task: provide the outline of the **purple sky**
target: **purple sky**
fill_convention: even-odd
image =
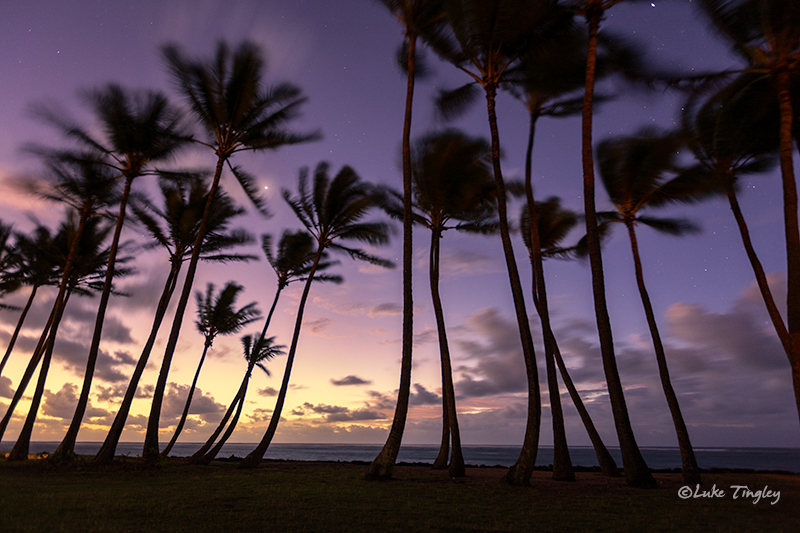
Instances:
[[[0,218],[25,232],[31,228],[28,212],[53,228],[61,218],[61,209],[14,191],[8,179],[40,170],[39,163],[19,150],[26,141],[62,146],[60,135],[28,116],[31,103],[55,100],[87,124],[92,120],[78,104],[77,91],[114,81],[131,88],[164,90],[177,101],[156,47],[171,40],[194,56],[207,56],[220,38],[235,43],[248,38],[265,47],[269,82],[292,81],[310,97],[295,131],[323,130],[324,140],[267,154],[237,156],[237,161],[258,177],[275,216],[267,221],[250,213],[238,223],[259,235],[300,227],[278,194],[281,187],[295,188],[299,168],[328,160],[334,170],[348,163],[366,180],[400,186],[398,162],[405,84],[393,58],[402,34],[398,23],[378,2],[307,0],[235,1],[145,1],[137,2],[5,2],[0,9],[0,181]],[[791,388],[789,367],[764,310],[727,203],[715,199],[694,207],[663,210],[664,214],[690,217],[703,227],[703,234],[680,239],[639,231],[645,275],[663,335],[676,389],[695,446],[800,446],[800,435]],[[313,286],[278,441],[285,442],[383,442],[393,412],[400,360],[400,270],[385,271],[342,259],[343,286]],[[521,444],[525,421],[524,371],[499,238],[447,234],[442,246],[442,294],[451,344],[464,444]],[[642,445],[676,446],[635,282],[628,241],[620,231],[604,247],[607,292],[622,378],[637,438]],[[79,439],[101,440],[144,341],[166,272],[166,258],[155,250],[137,256],[138,274],[123,285],[134,297],[111,300],[89,419]],[[593,317],[588,264],[551,261],[546,266],[552,313],[561,349],[608,445],[616,444],[603,378]],[[605,26],[644,45],[651,60],[698,72],[736,65],[723,44],[710,37],[690,0],[615,6]],[[440,435],[440,378],[435,328],[427,283],[427,233],[416,232],[414,403],[407,426],[406,443],[437,443]],[[91,333],[96,300],[74,298],[69,305],[34,440],[60,440],[74,407]],[[536,196],[560,195],[566,207],[581,210],[580,120],[541,120],[534,157]],[[779,295],[786,294],[779,179],[773,174],[746,179],[740,197],[760,257]],[[201,390],[182,441],[198,441],[210,433],[238,385],[245,367],[238,336],[217,339],[198,385]],[[676,96],[631,94],[598,110],[594,138],[633,133],[642,125],[673,126],[679,100]],[[164,412],[163,427],[174,425],[202,348],[193,302],[187,311]],[[240,305],[256,300],[266,312],[274,291],[274,275],[265,261],[244,265],[200,266],[194,288],[235,279],[246,287]],[[235,441],[259,440],[284,368],[282,358],[268,364],[272,377],[256,374]],[[502,94],[498,106],[505,175],[522,176],[528,117],[520,103]],[[414,112],[414,136],[445,126],[436,120],[431,99],[436,89],[465,83],[464,75],[429,55],[433,75],[419,82]],[[39,297],[22,339],[0,381],[0,407],[4,411],[51,304],[52,294]],[[271,333],[288,345],[300,288],[296,285],[284,294]],[[124,440],[139,440],[148,406],[145,389],[156,381],[155,363],[143,377],[143,398],[136,401]],[[455,125],[472,135],[489,136],[484,110],[479,106]],[[590,443],[567,396],[563,395],[570,443]],[[0,346],[4,346],[17,319],[16,312],[0,312]],[[213,155],[197,150],[186,155],[180,163],[212,166]],[[518,235],[514,242],[523,280],[529,280],[529,265]],[[5,440],[14,440],[28,405],[23,402]],[[399,237],[377,254],[399,260]],[[544,409],[542,443],[551,444],[549,409]],[[230,175],[222,182],[235,198],[244,199]],[[167,331],[163,331],[153,358],[160,362]],[[23,290],[6,300],[19,305],[28,296]],[[536,339],[540,339],[538,317],[531,316]],[[600,191],[597,209],[610,207]],[[129,227],[126,238],[136,239],[140,231]]]

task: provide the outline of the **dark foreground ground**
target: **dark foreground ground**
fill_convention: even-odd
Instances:
[[[88,459],[79,460],[67,465],[53,465],[39,459],[15,464],[0,460],[0,532],[129,532],[384,531],[638,531],[800,531],[800,476],[791,474],[741,472],[704,474],[704,485],[682,490],[680,474],[667,473],[655,474],[661,488],[651,490],[629,489],[621,478],[607,478],[593,472],[579,472],[574,483],[552,481],[548,472],[535,471],[530,487],[510,487],[499,483],[505,468],[469,468],[465,479],[453,481],[445,473],[422,466],[398,466],[393,480],[380,482],[362,480],[366,466],[341,463],[266,462],[256,470],[238,470],[235,462],[216,462],[204,467],[186,465],[185,460],[169,459],[156,469],[142,469],[136,460],[128,459],[104,468],[94,466]]]

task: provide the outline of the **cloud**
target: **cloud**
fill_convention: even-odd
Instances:
[[[42,414],[50,417],[71,420],[74,414],[76,406],[78,402],[78,389],[77,385],[70,383],[65,383],[59,391],[54,393],[46,389],[43,394]],[[103,409],[93,407],[90,402],[85,411],[84,420],[100,418],[105,419],[109,417],[110,413]],[[99,421],[92,421],[95,423],[101,422]]]
[[[270,397],[277,396],[279,391],[271,387],[267,387],[267,388],[257,390],[257,394],[261,396]]]
[[[441,275],[443,279],[450,279],[459,277],[490,274],[503,271],[503,266],[498,262],[496,258],[491,256],[464,249],[452,248],[444,247],[440,257],[441,271]]]
[[[442,404],[442,397],[429,391],[423,386],[419,384],[414,384],[413,387],[416,392],[412,392],[410,396],[409,403],[411,405],[425,405]]]
[[[8,398],[12,398],[14,394],[14,390],[12,388],[12,382],[10,378],[4,376],[0,376],[0,397]]]
[[[363,379],[357,376],[353,375],[349,375],[339,380],[331,379],[331,383],[336,386],[361,385],[367,385],[372,383],[371,381]]]
[[[212,420],[217,421],[220,415],[226,410],[226,406],[216,402],[212,396],[203,392],[198,386],[194,391],[189,411],[189,415],[199,415],[199,419],[205,422]],[[189,385],[181,385],[170,382],[163,400],[161,415],[163,419],[168,419],[173,418],[177,421],[183,411],[190,387]]]
[[[328,318],[320,318],[313,320],[304,322],[304,325],[309,329],[311,334],[318,335],[322,333],[329,327],[332,322],[332,320]]]
[[[294,409],[291,413],[296,416],[302,417],[314,414],[323,415],[323,422],[330,423],[351,421],[380,420],[386,419],[386,415],[378,411],[373,410],[366,407],[354,410],[343,406],[336,406],[324,404],[320,404],[314,405],[308,402]]]
[[[371,319],[377,316],[391,316],[400,315],[402,312],[402,305],[395,303],[384,303],[373,307],[369,312],[368,315]]]

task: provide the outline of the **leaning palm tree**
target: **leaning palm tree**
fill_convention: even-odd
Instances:
[[[17,261],[15,246],[11,240],[13,233],[13,225],[3,223],[0,219],[0,296],[12,291],[18,286],[10,276],[10,272]],[[0,303],[0,310],[8,307]]]
[[[438,40],[445,22],[442,11],[443,0],[380,0],[402,24],[404,33],[403,43],[398,54],[398,59],[406,74],[406,94],[402,143],[403,191],[403,306],[401,372],[397,403],[392,423],[386,443],[371,465],[367,477],[374,478],[387,478],[391,477],[402,440],[408,409],[410,396],[413,338],[413,317],[412,264],[413,252],[412,229],[412,176],[410,146],[413,95],[417,75],[424,72],[424,66],[421,62],[422,57],[417,51],[418,40]]]
[[[252,43],[244,42],[232,54],[225,43],[219,43],[214,59],[207,61],[189,60],[176,45],[165,46],[162,51],[174,80],[196,119],[208,137],[208,142],[197,141],[215,153],[217,161],[207,200],[171,329],[154,394],[144,444],[143,457],[150,462],[158,460],[158,434],[160,414],[170,366],[178,340],[185,310],[189,300],[203,239],[205,235],[213,201],[219,187],[223,169],[227,166],[259,210],[265,213],[263,203],[255,194],[253,179],[241,169],[232,165],[230,159],[234,154],[244,151],[263,151],[318,139],[318,134],[297,134],[286,131],[283,126],[298,116],[299,107],[306,101],[299,88],[287,83],[265,88],[262,80],[265,67],[259,48]]]
[[[172,448],[175,444],[183,428],[188,415],[193,395],[206,355],[217,335],[228,335],[238,332],[246,325],[261,318],[261,314],[254,301],[237,310],[234,307],[237,298],[243,287],[234,282],[228,282],[218,294],[214,295],[215,287],[213,283],[208,283],[205,294],[196,292],[198,318],[196,322],[197,329],[204,337],[204,348],[188,393],[184,408],[171,440],[161,453],[161,457],[167,457]]]
[[[491,169],[491,150],[489,144],[483,139],[469,137],[453,129],[426,135],[417,140],[412,147],[412,169],[416,212],[414,221],[432,231],[429,258],[429,271],[431,295],[437,324],[442,372],[443,422],[442,439],[438,456],[433,464],[434,468],[448,468],[448,454],[452,442],[449,464],[450,477],[464,477],[465,468],[458,425],[451,361],[441,300],[439,292],[440,249],[443,233],[450,229],[483,233],[495,232],[498,224],[492,218],[496,210],[495,187]],[[390,214],[398,218],[403,216],[402,206],[395,203],[389,210]]]
[[[197,178],[188,185],[183,181],[161,180],[160,187],[164,205],[163,209],[155,208],[153,203],[134,204],[133,212],[137,221],[145,228],[151,239],[145,248],[164,248],[169,254],[170,269],[157,305],[151,330],[130,380],[121,404],[102,446],[95,457],[96,462],[107,464],[113,460],[141,377],[146,367],[160,327],[175,289],[183,263],[189,260],[207,199],[207,185]],[[200,259],[206,261],[225,262],[254,260],[255,256],[227,252],[231,248],[252,243],[253,237],[242,229],[228,229],[232,219],[243,214],[245,209],[236,206],[225,192],[221,190],[214,200],[205,238],[201,245]]]
[[[216,430],[203,447],[194,454],[189,461],[194,464],[209,464],[217,455],[235,429],[243,407],[248,385],[253,371],[256,366],[262,369],[266,374],[271,375],[263,363],[285,353],[285,346],[274,344],[275,337],[264,338],[263,336],[253,336],[247,335],[242,338],[244,356],[248,363],[244,378],[225,416]],[[235,406],[236,410],[230,423],[222,436],[213,449],[206,453],[205,449],[213,444],[226,424],[231,412]]]
[[[592,144],[593,128],[593,114],[597,73],[597,55],[600,24],[605,12],[623,0],[575,0],[579,14],[585,18],[587,26],[587,53],[583,104],[581,142],[582,150],[584,215],[586,226],[586,237],[591,271],[594,306],[604,372],[623,464],[625,480],[628,485],[638,487],[656,487],[656,482],[648,468],[635,439],[617,366],[612,332],[605,294],[605,286],[595,200],[595,180]]]
[[[55,261],[53,257],[53,238],[49,229],[44,226],[38,225],[33,231],[32,236],[17,232],[15,242],[15,253],[16,257],[14,271],[8,274],[13,284],[30,285],[30,293],[13,332],[0,365],[0,374],[1,374],[12,352],[22,327],[40,287],[48,285],[57,285],[58,281]]]
[[[348,254],[352,258],[385,267],[392,267],[393,263],[357,248],[349,247],[337,242],[355,240],[371,245],[383,245],[389,242],[389,227],[387,223],[374,221],[366,222],[360,221],[368,211],[378,205],[379,199],[373,187],[360,179],[351,167],[345,166],[331,179],[328,174],[329,167],[327,163],[320,163],[315,170],[310,191],[308,185],[308,168],[300,171],[297,198],[288,190],[283,190],[283,196],[296,215],[316,241],[317,248],[314,260],[309,270],[298,308],[295,326],[280,390],[267,431],[257,446],[241,463],[239,467],[252,468],[259,464],[277,429],[289,385],[291,371],[297,348],[305,305],[318,265],[327,249]]]
[[[679,236],[698,231],[697,227],[684,219],[658,218],[641,214],[645,210],[662,207],[676,203],[689,203],[699,200],[709,193],[707,187],[692,174],[680,172],[677,162],[677,154],[683,143],[680,133],[662,134],[652,129],[646,128],[631,137],[621,137],[604,140],[598,145],[597,153],[602,183],[616,211],[603,216],[605,223],[618,222],[625,224],[631,245],[637,284],[647,320],[656,356],[661,382],[676,432],[682,459],[682,474],[684,483],[700,483],[700,473],[677,397],[671,382],[665,352],[648,292],[645,283],[635,226],[641,224],[663,233]]]
[[[316,254],[314,238],[306,231],[294,231],[285,230],[278,244],[277,254],[273,252],[272,236],[268,234],[262,235],[262,248],[267,259],[277,276],[277,289],[260,335],[253,342],[263,349],[271,345],[275,338],[266,339],[266,334],[282,291],[292,282],[306,280],[314,261]],[[210,452],[211,447],[222,432],[236,409],[235,417],[225,434],[223,441],[230,435],[241,411],[247,384],[243,384],[214,432],[200,449],[192,455],[192,462],[208,464],[221,448],[219,444]],[[315,278],[316,282],[325,281],[340,283],[344,280],[341,276],[322,273],[328,268],[337,262],[328,260],[326,251],[318,263]],[[258,353],[258,349],[248,353]]]
[[[562,247],[561,242],[579,222],[579,216],[570,210],[562,208],[559,197],[551,197],[544,201],[536,203],[535,215],[537,219],[537,234],[539,238],[539,254],[542,259],[551,258],[569,258],[575,255],[575,247]],[[550,321],[543,321],[543,333],[549,340],[552,353],[563,381],[580,416],[594,449],[602,474],[611,477],[619,476],[619,471],[613,458],[604,444],[586,408],[562,358]],[[539,313],[547,307],[547,293],[540,288],[546,287],[545,279],[539,280],[535,269],[532,269],[533,302]],[[520,232],[531,257],[534,253],[531,225],[530,210],[524,205],[520,217]],[[550,372],[548,367],[548,383],[550,383]],[[540,275],[544,276],[543,267]]]
[[[441,96],[439,104],[444,113],[476,91],[475,83],[482,88],[486,98],[491,139],[492,157],[501,239],[509,277],[528,381],[528,417],[524,440],[519,458],[502,480],[512,484],[527,484],[533,471],[538,448],[541,414],[541,402],[534,348],[522,287],[511,241],[506,202],[506,187],[500,164],[500,145],[496,112],[496,95],[508,72],[533,42],[547,37],[551,30],[561,27],[570,17],[551,0],[447,0],[444,5],[451,39],[431,44],[438,54],[453,64],[474,81]]]

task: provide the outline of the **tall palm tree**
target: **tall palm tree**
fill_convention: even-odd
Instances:
[[[234,307],[237,298],[243,287],[234,282],[228,282],[218,294],[214,295],[215,287],[213,283],[208,283],[205,294],[196,292],[198,318],[196,322],[197,329],[205,336],[204,348],[188,393],[183,412],[171,440],[161,453],[161,457],[167,457],[178,438],[183,428],[189,412],[194,391],[207,353],[217,335],[228,335],[238,332],[246,325],[261,318],[261,314],[254,301],[237,310]]]
[[[677,161],[677,154],[684,142],[679,134],[663,134],[646,127],[634,136],[608,139],[601,142],[597,150],[601,180],[610,199],[617,211],[605,217],[606,223],[619,222],[625,225],[631,244],[637,284],[647,320],[656,356],[661,383],[675,428],[682,459],[682,474],[684,483],[701,483],[700,473],[677,397],[671,382],[665,352],[648,292],[646,288],[635,228],[636,224],[642,224],[663,233],[674,235],[683,235],[700,230],[684,219],[658,218],[641,214],[645,210],[662,207],[675,203],[689,203],[701,199],[708,190],[701,182],[699,188],[693,174],[680,173]]]
[[[13,235],[13,225],[3,223],[0,219],[0,296],[12,291],[18,286],[9,275],[12,268],[17,261],[16,255],[15,244],[12,244],[11,239]],[[0,310],[8,307],[0,303]]]
[[[450,40],[431,43],[438,54],[468,75],[474,81],[443,95],[439,102],[445,114],[455,103],[459,103],[476,91],[475,84],[479,85],[485,94],[491,138],[492,156],[501,239],[508,272],[525,363],[528,383],[528,417],[524,441],[519,458],[502,480],[509,484],[527,484],[533,471],[538,447],[541,413],[541,403],[534,349],[521,283],[510,236],[506,202],[506,187],[500,164],[500,145],[496,112],[496,94],[509,71],[528,47],[562,25],[568,19],[553,0],[446,0],[445,5]]]
[[[560,243],[579,222],[578,214],[561,207],[561,203],[559,197],[551,197],[544,201],[536,202],[537,233],[539,237],[539,253],[542,259],[555,257],[560,258],[568,258],[574,255],[574,247],[564,248]],[[578,412],[591,441],[602,473],[610,477],[620,476],[616,463],[604,444],[569,374],[560,352],[556,338],[549,320],[542,324],[545,338],[549,337],[553,356],[563,381]],[[520,232],[531,257],[533,252],[530,210],[524,205],[520,217]],[[540,287],[546,287],[544,280],[538,280],[536,271],[532,270],[533,301],[538,311],[547,307],[547,293],[538,291]],[[551,381],[548,369],[548,383]]]
[[[398,58],[407,75],[403,133],[402,140],[403,195],[403,319],[402,328],[401,371],[397,402],[392,424],[385,445],[372,463],[367,474],[368,478],[387,478],[391,477],[402,440],[408,409],[410,396],[413,338],[413,315],[412,264],[413,252],[412,229],[412,176],[410,148],[410,137],[412,117],[412,107],[416,77],[422,70],[421,55],[416,51],[419,38],[434,40],[439,38],[443,27],[442,0],[379,0],[395,16],[403,27],[404,37]]]
[[[53,238],[49,229],[38,224],[31,236],[17,232],[15,240],[15,253],[16,257],[14,271],[9,273],[9,278],[15,284],[29,285],[32,289],[17,322],[0,365],[0,374],[1,374],[12,352],[19,334],[39,288],[46,285],[56,285],[58,281],[55,262],[53,256]]]
[[[242,338],[244,356],[248,363],[244,378],[223,420],[204,446],[193,455],[189,462],[196,464],[208,464],[214,459],[233,432],[236,426],[243,407],[248,385],[253,369],[257,366],[263,370],[266,374],[271,375],[263,363],[285,353],[285,346],[274,344],[275,337],[264,338],[263,336],[253,336],[247,335]],[[210,448],[214,443],[219,434],[226,424],[231,412],[234,407],[236,408],[233,418],[217,444],[209,451],[203,451],[206,446]]]
[[[157,305],[150,333],[139,358],[116,416],[102,445],[95,458],[96,462],[106,464],[112,462],[141,377],[146,367],[159,330],[175,288],[183,263],[189,260],[207,199],[207,185],[197,178],[188,185],[183,181],[162,180],[160,186],[164,207],[160,210],[151,203],[132,206],[136,218],[146,229],[152,240],[145,248],[163,247],[169,254],[170,269]],[[201,260],[223,262],[253,260],[255,256],[225,252],[230,248],[251,243],[254,238],[242,229],[228,230],[231,220],[245,212],[243,208],[237,207],[223,190],[219,192],[214,201],[200,255]]]
[[[317,269],[326,249],[347,254],[352,258],[385,267],[393,267],[391,262],[368,253],[361,249],[345,246],[337,241],[358,241],[371,245],[383,245],[389,242],[389,227],[387,223],[374,221],[366,222],[360,221],[368,211],[378,205],[379,198],[371,184],[363,182],[351,167],[345,165],[331,180],[328,163],[319,163],[315,170],[310,191],[308,185],[308,169],[304,168],[300,172],[297,198],[289,190],[282,190],[284,198],[316,242],[317,248],[314,260],[309,270],[298,308],[295,326],[280,390],[267,431],[257,446],[241,463],[239,467],[252,468],[259,464],[277,429],[289,384],[292,367],[296,353],[305,305]]]
[[[438,333],[442,373],[443,419],[442,440],[438,456],[434,462],[434,468],[448,468],[448,455],[452,441],[449,468],[450,477],[464,477],[465,468],[460,441],[450,355],[439,289],[440,255],[440,242],[444,231],[451,229],[484,233],[496,232],[497,224],[492,218],[496,210],[495,188],[491,167],[491,148],[485,140],[469,137],[459,131],[451,129],[422,136],[412,145],[412,169],[415,203],[414,221],[431,231],[429,262],[430,286]],[[390,204],[389,213],[398,219],[403,216],[402,205]]]
[[[265,213],[262,201],[256,197],[253,178],[230,162],[232,155],[244,151],[262,151],[318,139],[318,134],[297,134],[286,131],[283,127],[298,115],[299,108],[305,101],[299,88],[285,82],[266,89],[263,85],[264,63],[259,48],[252,43],[244,42],[232,53],[224,42],[219,44],[214,58],[207,61],[188,60],[176,45],[167,45],[162,49],[163,55],[178,87],[199,124],[208,138],[207,142],[197,141],[215,153],[217,161],[207,200],[171,329],[154,394],[144,445],[143,456],[149,463],[158,460],[158,433],[161,408],[170,366],[178,340],[185,310],[188,302],[213,201],[219,187],[223,169],[226,164],[258,209]]]
[[[595,182],[592,143],[593,110],[597,72],[598,35],[601,21],[606,12],[622,0],[577,0],[578,13],[585,18],[588,32],[584,94],[582,112],[582,132],[581,136],[582,152],[584,210],[587,242],[592,280],[593,297],[604,372],[621,453],[626,484],[636,487],[653,487],[657,485],[640,451],[633,431],[617,366],[612,332],[605,294],[604,276],[595,202]]]
[[[62,304],[53,308],[51,325],[46,330],[47,341],[43,346],[44,352],[40,357],[42,362],[36,387],[27,416],[17,440],[8,457],[9,460],[27,460],[33,428],[43,394],[59,327],[67,303],[72,293],[85,294],[99,291],[101,287],[99,280],[105,277],[105,271],[110,249],[101,247],[112,229],[100,217],[93,217],[83,223],[83,228],[78,232],[81,223],[78,217],[72,216],[63,224],[55,238],[56,248],[65,251],[68,255],[63,264],[70,262],[69,255],[72,258]],[[129,269],[118,269],[117,277],[129,273]],[[21,383],[19,391],[25,390]]]
[[[266,339],[266,334],[281,293],[292,282],[306,280],[316,255],[314,238],[306,231],[294,231],[284,230],[278,245],[277,255],[273,252],[272,236],[268,234],[262,235],[262,248],[267,259],[277,276],[277,289],[260,335],[252,342],[263,350],[272,345],[274,338]],[[243,383],[215,431],[206,442],[191,458],[192,462],[206,464],[212,460],[222,446],[218,444],[211,453],[209,451],[223,430],[236,409],[236,415],[225,435],[229,436],[243,407],[242,403],[246,392],[246,383]],[[317,265],[316,281],[330,281],[338,284],[343,281],[341,276],[321,273],[337,262],[328,260],[326,251]],[[248,353],[259,353],[259,350],[252,350]]]
[[[66,204],[70,209],[69,218],[75,222],[66,247],[67,251],[61,271],[62,275],[51,315],[33,353],[5,417],[0,424],[0,437],[1,439],[15,407],[39,363],[44,352],[48,332],[54,321],[58,321],[66,304],[66,295],[81,241],[81,236],[90,219],[101,214],[104,209],[114,203],[117,197],[115,176],[104,166],[89,156],[65,158],[53,155],[46,157],[45,162],[49,172],[48,179],[30,181],[26,185],[31,192],[48,200]]]
[[[81,392],[72,420],[64,438],[51,458],[56,459],[66,459],[71,457],[87,405],[98,354],[106,310],[109,302],[114,275],[116,258],[130,194],[135,179],[146,174],[153,174],[152,164],[165,161],[187,142],[178,111],[170,105],[162,94],[151,92],[137,94],[128,92],[118,85],[110,84],[105,88],[88,93],[84,96],[100,122],[105,139],[99,140],[94,138],[82,127],[66,123],[58,124],[69,137],[76,139],[84,146],[101,154],[103,159],[124,182],[119,200],[119,209],[109,255],[105,282],[101,294]]]
[[[798,200],[796,179],[794,173],[792,144],[797,103],[792,99],[792,78],[797,76],[800,71],[800,3],[777,0],[703,0],[700,5],[719,35],[728,41],[734,52],[746,62],[746,70],[770,78],[774,85],[773,97],[777,100],[779,112],[778,149],[783,191],[783,212],[787,265],[787,328],[791,343],[792,354],[790,358],[798,414],[800,418],[800,226],[798,222]]]

